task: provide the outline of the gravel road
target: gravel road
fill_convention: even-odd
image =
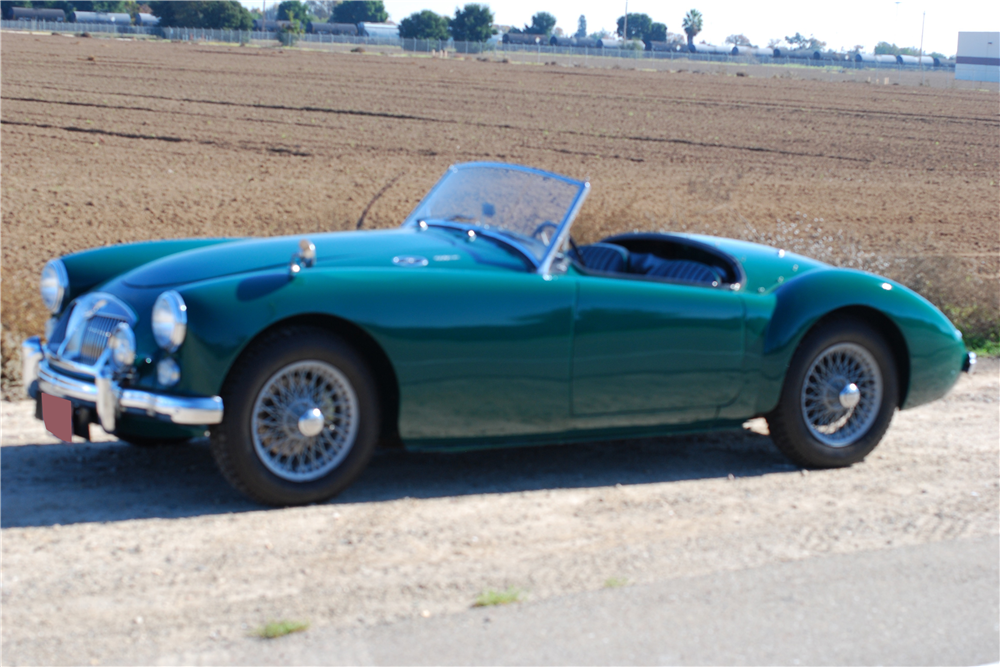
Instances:
[[[799,562],[913,548],[926,544],[988,539],[1000,533],[1000,362],[986,359],[976,375],[964,377],[945,400],[897,414],[885,440],[866,461],[849,469],[805,472],[788,464],[774,448],[761,421],[750,422],[742,432],[634,441],[444,455],[381,452],[360,480],[333,503],[275,511],[250,504],[230,490],[215,470],[206,443],[151,451],[115,441],[62,444],[46,434],[26,402],[2,404],[2,659],[4,664],[115,664],[246,661],[246,656],[344,632],[375,632],[381,627],[464,618],[479,592],[513,586],[525,591],[525,609],[575,595],[601,606],[600,591],[611,578],[636,588],[661,588],[664,582],[728,576]],[[308,620],[310,631],[268,643],[248,636],[253,628],[276,619]],[[323,655],[291,652],[291,662],[323,662]],[[625,662],[628,656],[609,654],[607,662]],[[656,605],[657,596],[645,596],[643,604]]]

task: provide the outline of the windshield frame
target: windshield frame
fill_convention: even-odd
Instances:
[[[549,275],[556,256],[568,237],[571,226],[590,190],[590,182],[577,180],[562,175],[522,165],[492,162],[470,162],[451,165],[442,177],[421,200],[403,223],[402,227],[415,227],[423,223],[428,226],[466,230],[492,239],[509,246],[525,257],[534,268],[534,272],[543,275]],[[474,223],[438,220],[417,220],[413,214],[423,206],[452,174],[462,170],[483,168],[511,170],[558,180],[577,188],[577,193],[558,225],[541,259],[513,237]]]

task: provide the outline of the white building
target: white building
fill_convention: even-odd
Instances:
[[[955,75],[956,79],[989,82],[1000,82],[1000,32],[959,32]]]

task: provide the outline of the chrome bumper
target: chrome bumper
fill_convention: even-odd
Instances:
[[[95,407],[102,427],[109,432],[114,432],[118,415],[125,413],[143,414],[182,425],[211,425],[221,423],[223,416],[223,403],[221,397],[180,397],[120,387],[111,376],[110,372],[102,371],[93,383],[60,374],[49,366],[38,338],[33,336],[22,344],[22,375],[27,389],[31,392],[31,386],[37,379],[37,391]]]
[[[977,354],[974,352],[967,352],[966,357],[963,364],[962,371],[971,374],[975,372],[977,361]]]

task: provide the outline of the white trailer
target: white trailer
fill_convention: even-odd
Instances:
[[[958,45],[955,68],[955,79],[989,82],[1000,82],[1000,32],[958,32]]]

